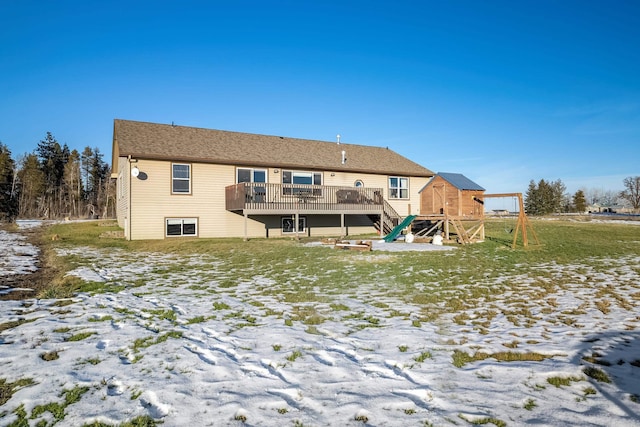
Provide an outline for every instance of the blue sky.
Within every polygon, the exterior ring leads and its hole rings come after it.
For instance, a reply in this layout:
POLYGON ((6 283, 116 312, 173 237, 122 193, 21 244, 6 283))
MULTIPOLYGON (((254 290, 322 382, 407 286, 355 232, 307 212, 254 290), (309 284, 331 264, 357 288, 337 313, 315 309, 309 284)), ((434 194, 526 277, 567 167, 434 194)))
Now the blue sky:
POLYGON ((525 192, 530 179, 562 180, 570 193, 581 187, 621 191, 623 177, 640 175, 640 1, 625 1, 293 1, 11 1, 0 2, 0 139, 16 156, 32 151, 49 130, 61 142, 81 151, 87 145, 100 148, 109 163, 114 118, 332 141, 340 133, 344 143, 386 146, 436 172, 461 172, 491 192, 525 192))

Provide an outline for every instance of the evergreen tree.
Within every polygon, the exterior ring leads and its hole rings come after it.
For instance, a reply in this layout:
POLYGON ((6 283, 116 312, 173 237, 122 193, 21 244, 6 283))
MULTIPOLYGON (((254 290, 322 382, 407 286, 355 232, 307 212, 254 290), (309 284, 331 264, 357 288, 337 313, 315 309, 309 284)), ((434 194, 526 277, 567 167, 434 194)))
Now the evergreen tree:
POLYGON ((547 182, 542 178, 537 185, 531 179, 525 198, 525 209, 527 214, 532 215, 542 215, 561 212, 566 204, 565 185, 559 180, 552 182, 547 182))
POLYGON ((546 213, 553 213, 566 212, 565 207, 566 205, 565 200, 569 197, 565 194, 566 190, 566 187, 562 181, 559 178, 558 180, 550 183, 551 199, 551 203, 550 210, 546 213))
POLYGON ((554 203, 552 186, 543 179, 541 179, 538 184, 538 188, 537 190, 539 194, 540 204, 539 210, 539 214, 542 215, 548 214, 553 211, 553 205, 554 203))
POLYGON ((64 165, 66 162, 66 157, 68 157, 69 151, 65 144, 64 150, 51 133, 47 132, 45 139, 40 141, 37 146, 36 151, 41 164, 41 170, 43 171, 46 184, 52 188, 58 187, 61 182, 64 171, 64 165))
POLYGON ((109 186, 109 173, 110 169, 108 164, 103 161, 103 155, 98 148, 85 147, 81 155, 82 167, 82 178, 85 185, 85 191, 84 198, 86 214, 90 216, 104 214, 108 200, 109 186))
POLYGON ((574 194, 572 200, 573 207, 576 212, 580 213, 584 213, 587 209, 587 201, 583 190, 577 190, 574 194))
POLYGON ((0 142, 0 220, 4 220, 13 221, 17 215, 18 211, 18 203, 14 178, 15 176, 15 163, 11 156, 11 153, 7 146, 6 146, 0 142))
POLYGON ((40 167, 44 175, 45 189, 43 203, 44 215, 48 218, 59 217, 62 209, 63 201, 61 188, 65 165, 69 155, 69 150, 66 144, 62 147, 49 131, 44 139, 39 142, 36 150, 40 163, 40 167))
POLYGON ((535 182, 532 179, 529 184, 528 189, 525 195, 525 202, 524 200, 526 214, 531 215, 537 215, 541 214, 541 203, 535 182))

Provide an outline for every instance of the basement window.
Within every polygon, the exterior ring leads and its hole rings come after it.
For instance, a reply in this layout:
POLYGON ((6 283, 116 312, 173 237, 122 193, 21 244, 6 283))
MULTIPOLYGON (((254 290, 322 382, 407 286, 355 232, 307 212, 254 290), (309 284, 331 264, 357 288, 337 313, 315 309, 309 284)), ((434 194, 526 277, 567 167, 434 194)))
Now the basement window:
POLYGON ((198 223, 197 218, 167 218, 166 221, 166 236, 169 237, 192 236, 197 236, 197 227, 198 223))
MULTIPOLYGON (((282 217, 282 233, 295 233, 294 224, 295 226, 295 217, 282 217)), ((298 227, 298 233, 306 233, 306 217, 299 216, 298 227)))

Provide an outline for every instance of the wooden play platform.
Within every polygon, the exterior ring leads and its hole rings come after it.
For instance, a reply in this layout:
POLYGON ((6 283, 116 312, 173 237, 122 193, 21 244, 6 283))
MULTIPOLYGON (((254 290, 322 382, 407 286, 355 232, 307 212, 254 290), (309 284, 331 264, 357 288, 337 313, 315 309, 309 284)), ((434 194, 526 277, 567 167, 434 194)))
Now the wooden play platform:
POLYGON ((516 247, 519 234, 523 235, 521 241, 524 247, 529 245, 529 233, 538 245, 538 238, 529 222, 525 212, 522 193, 505 193, 485 194, 485 189, 461 174, 453 173, 438 173, 421 191, 421 197, 420 214, 413 219, 414 226, 420 223, 425 226, 414 233, 418 240, 428 240, 437 233, 444 233, 444 241, 456 241, 461 244, 467 244, 485 240, 484 213, 484 201, 488 198, 518 198, 519 209, 512 247, 516 247), (457 237, 452 240, 452 233, 457 237))

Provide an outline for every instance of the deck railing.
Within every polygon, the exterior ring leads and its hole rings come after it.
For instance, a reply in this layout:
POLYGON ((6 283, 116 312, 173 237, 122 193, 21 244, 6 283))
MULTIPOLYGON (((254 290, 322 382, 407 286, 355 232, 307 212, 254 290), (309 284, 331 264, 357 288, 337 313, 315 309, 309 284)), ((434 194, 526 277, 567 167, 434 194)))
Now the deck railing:
POLYGON ((293 184, 240 183, 226 187, 226 209, 232 211, 271 211, 293 210, 316 211, 334 211, 338 213, 342 211, 348 211, 371 212, 371 214, 381 214, 384 202, 382 188, 351 187, 293 184))

